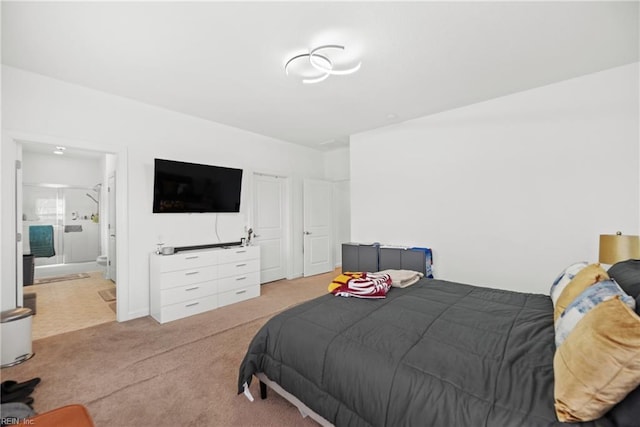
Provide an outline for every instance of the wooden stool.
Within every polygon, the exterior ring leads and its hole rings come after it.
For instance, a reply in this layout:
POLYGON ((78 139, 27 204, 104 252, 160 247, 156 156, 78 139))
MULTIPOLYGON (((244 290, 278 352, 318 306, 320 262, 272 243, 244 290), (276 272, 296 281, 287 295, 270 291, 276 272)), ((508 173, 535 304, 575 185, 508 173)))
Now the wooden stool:
POLYGON ((49 427, 95 427, 91 417, 84 405, 74 404, 72 405, 65 406, 43 413, 39 414, 33 417, 23 420, 15 425, 22 426, 49 427))

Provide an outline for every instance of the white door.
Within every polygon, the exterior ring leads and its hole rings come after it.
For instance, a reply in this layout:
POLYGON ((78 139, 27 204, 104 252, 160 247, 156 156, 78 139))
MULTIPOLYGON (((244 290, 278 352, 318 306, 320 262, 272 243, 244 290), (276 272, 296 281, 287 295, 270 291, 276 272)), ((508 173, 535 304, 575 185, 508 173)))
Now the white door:
POLYGON ((284 278, 286 274, 285 239, 285 178, 260 174, 253 174, 253 216, 254 244, 260 245, 261 261, 261 267, 260 284, 284 278))
POLYGON ((350 180, 333 182, 332 191, 333 189, 333 208, 334 214, 333 218, 334 242, 334 249, 333 253, 334 259, 334 265, 338 266, 342 265, 342 244, 350 241, 351 230, 350 227, 350 180))
POLYGON ((17 152, 17 160, 15 166, 15 197, 16 203, 15 207, 16 245, 16 291, 15 300, 10 303, 3 301, 2 307, 3 310, 23 305, 23 285, 24 281, 23 272, 23 239, 29 239, 28 233, 25 237, 23 230, 28 230, 28 227, 23 227, 23 188, 22 165, 22 144, 16 142, 17 152))
POLYGON ((108 233, 109 237, 108 246, 108 256, 107 277, 115 282, 116 280, 116 205, 115 182, 115 173, 108 177, 108 185, 107 189, 108 193, 108 233))
POLYGON ((330 271, 333 269, 332 254, 332 210, 331 206, 332 198, 332 184, 328 181, 304 179, 303 199, 304 267, 303 273, 305 277, 330 271))

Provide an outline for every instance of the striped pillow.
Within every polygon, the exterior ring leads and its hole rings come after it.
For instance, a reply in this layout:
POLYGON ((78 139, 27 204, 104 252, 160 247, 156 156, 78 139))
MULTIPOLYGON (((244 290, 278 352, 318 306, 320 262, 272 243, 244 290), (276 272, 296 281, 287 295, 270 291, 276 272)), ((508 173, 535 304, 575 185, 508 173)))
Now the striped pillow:
POLYGON ((582 318, 591 310, 601 303, 616 297, 620 297, 621 301, 633 310, 636 305, 635 299, 626 294, 614 280, 610 279, 596 283, 585 290, 569 304, 557 321, 555 329, 555 339, 556 347, 560 346, 582 318))

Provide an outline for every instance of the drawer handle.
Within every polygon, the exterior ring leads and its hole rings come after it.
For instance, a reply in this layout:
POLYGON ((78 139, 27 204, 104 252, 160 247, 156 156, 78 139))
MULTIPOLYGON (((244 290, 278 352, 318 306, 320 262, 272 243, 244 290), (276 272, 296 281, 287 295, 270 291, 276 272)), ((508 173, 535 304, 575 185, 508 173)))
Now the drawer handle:
POLYGON ((199 274, 199 271, 192 271, 194 272, 188 272, 184 274, 186 275, 192 275, 199 274))
POLYGON ((237 291, 236 294, 237 295, 239 295, 248 292, 245 290, 239 290, 241 291, 237 291))
POLYGON ((186 259, 196 259, 200 257, 198 256, 190 256, 188 257, 184 258, 186 259))
POLYGON ((234 253, 240 254, 238 253, 246 253, 246 250, 239 250, 234 253))
POLYGON ((242 263, 240 264, 236 264, 236 267, 242 267, 247 265, 246 263, 242 263))
POLYGON ((185 307, 190 307, 195 306, 199 304, 199 302, 196 302, 192 303, 185 305, 185 307))
POLYGON ((242 276, 244 277, 237 277, 236 280, 239 281, 247 279, 247 276, 242 276))
POLYGON ((193 287, 185 289, 185 291, 190 291, 199 289, 199 286, 194 286, 196 287, 193 287))

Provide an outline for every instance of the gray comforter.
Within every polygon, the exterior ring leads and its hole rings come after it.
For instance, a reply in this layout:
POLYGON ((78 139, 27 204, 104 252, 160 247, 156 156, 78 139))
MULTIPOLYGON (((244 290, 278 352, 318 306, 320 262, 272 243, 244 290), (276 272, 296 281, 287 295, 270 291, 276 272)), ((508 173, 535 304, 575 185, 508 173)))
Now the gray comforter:
MULTIPOLYGON (((559 426, 553 407, 553 376, 554 336, 551 301, 548 296, 511 292, 442 281, 424 279, 407 289, 392 288, 386 299, 374 300, 335 297, 329 294, 297 306, 274 317, 255 336, 240 367, 239 394, 245 381, 250 383, 253 374, 261 372, 298 398, 310 408, 337 426, 559 426)), ((611 426, 605 418, 584 426, 611 426)))

